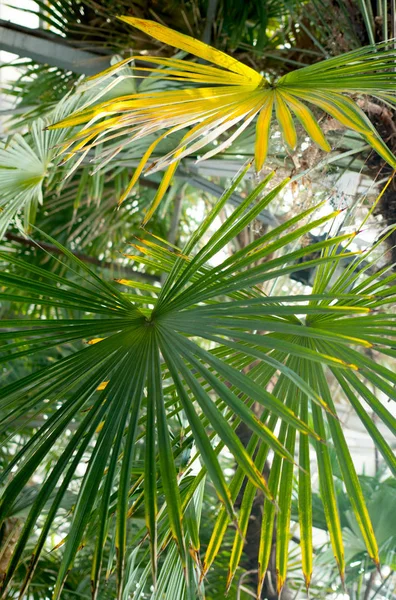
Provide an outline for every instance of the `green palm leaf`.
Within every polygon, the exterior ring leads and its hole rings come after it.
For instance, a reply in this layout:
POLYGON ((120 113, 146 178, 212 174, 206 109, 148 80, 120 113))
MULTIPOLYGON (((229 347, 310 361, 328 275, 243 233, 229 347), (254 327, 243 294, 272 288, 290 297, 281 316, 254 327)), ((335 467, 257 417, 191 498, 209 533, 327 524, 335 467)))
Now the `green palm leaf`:
MULTIPOLYGON (((188 507, 196 486, 207 473, 219 497, 220 514, 203 563, 202 576, 214 561, 229 521, 238 523, 230 565, 230 583, 241 555, 242 537, 257 489, 263 493, 263 521, 259 557, 259 587, 267 567, 278 505, 283 511, 276 523, 278 584, 280 590, 287 574, 292 478, 298 468, 304 575, 308 585, 311 577, 311 491, 308 464, 309 442, 316 450, 323 505, 337 563, 343 575, 343 548, 328 446, 334 445, 346 488, 370 557, 378 562, 377 547, 354 467, 337 417, 327 377, 343 392, 366 426, 361 401, 367 401, 387 428, 396 431, 394 418, 370 389, 386 390, 394 398, 394 373, 381 364, 381 357, 394 353, 396 320, 389 308, 393 292, 392 285, 347 268, 334 284, 333 269, 342 263, 345 253, 334 251, 356 234, 340 235, 310 247, 289 251, 285 248, 306 232, 305 213, 269 232, 213 267, 208 260, 222 249, 275 197, 287 181, 265 192, 269 177, 233 212, 203 246, 202 242, 220 209, 244 175, 242 171, 181 252, 151 237, 138 243, 146 263, 169 274, 161 290, 144 286, 145 295, 120 291, 119 284, 107 283, 53 239, 45 237, 67 256, 70 276, 61 276, 24 262, 25 278, 5 270, 0 275, 4 299, 28 306, 48 305, 48 319, 5 319, 0 339, 4 349, 3 363, 70 344, 69 350, 55 362, 5 386, 0 393, 1 430, 18 436, 21 416, 28 420, 39 411, 49 416, 0 477, 5 487, 0 510, 2 520, 7 517, 28 483, 55 444, 61 443, 59 458, 47 474, 27 518, 3 583, 6 589, 20 561, 24 559, 27 541, 38 519, 46 518, 25 580, 28 586, 74 472, 84 456, 87 467, 80 485, 53 596, 59 599, 67 575, 88 535, 95 536, 91 589, 98 591, 104 567, 103 556, 112 517, 116 513, 115 545, 118 555, 118 597, 124 588, 130 523, 143 505, 150 542, 154 582, 159 548, 164 548, 174 539, 188 587, 197 585, 189 576, 191 553, 195 557, 199 547, 197 532, 188 507), (309 265, 317 269, 317 278, 312 295, 288 297, 265 295, 261 285, 309 265), (188 468, 179 469, 181 452, 195 442, 195 447, 202 466, 194 484, 188 480, 188 468), (239 465, 230 483, 221 469, 221 451, 226 445, 239 465), (234 431, 241 421, 252 431, 252 439, 245 449, 234 431), (170 423, 177 415, 187 421, 183 438, 170 435, 170 423), (247 483, 239 517, 232 506, 245 478, 247 483), (261 473, 269 450, 275 455, 268 482, 261 473), (145 467, 133 481, 132 472, 144 448, 145 467), (374 344, 379 358, 375 361, 360 353, 374 344), (73 422, 79 422, 71 437, 67 433, 73 422), (275 376, 277 383, 272 391, 266 389, 275 376), (293 464, 299 444, 300 465, 293 464), (313 251, 320 256, 301 263, 313 251), (167 533, 161 535, 166 517, 167 533)), ((377 426, 372 422, 368 429, 392 470, 396 461, 377 426)), ((19 262, 9 253, 2 253, 11 264, 19 262)), ((336 216, 331 212, 321 223, 336 216)), ((137 541, 144 544, 145 531, 137 541)), ((355 265, 363 259, 357 253, 355 265)))
POLYGON ((52 163, 57 155, 56 145, 64 140, 65 134, 61 131, 44 131, 47 126, 74 111, 81 105, 78 96, 65 98, 50 114, 46 119, 38 119, 34 121, 27 136, 16 134, 7 141, 0 143, 0 236, 2 238, 11 221, 24 210, 24 230, 29 231, 30 225, 34 225, 38 205, 43 203, 43 190, 45 179, 52 175, 51 170, 52 163))

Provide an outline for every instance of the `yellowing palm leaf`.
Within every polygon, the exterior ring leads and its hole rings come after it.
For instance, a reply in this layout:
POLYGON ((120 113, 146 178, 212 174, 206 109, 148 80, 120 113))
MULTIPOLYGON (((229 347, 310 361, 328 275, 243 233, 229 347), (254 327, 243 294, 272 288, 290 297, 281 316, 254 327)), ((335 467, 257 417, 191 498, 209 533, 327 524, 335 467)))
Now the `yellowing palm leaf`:
POLYGON ((255 153, 255 165, 258 172, 266 160, 273 107, 286 144, 292 149, 297 145, 297 138, 293 117, 297 118, 313 141, 326 151, 331 149, 314 116, 304 102, 317 106, 349 128, 359 133, 391 166, 396 168, 396 159, 364 113, 347 95, 355 93, 369 94, 388 102, 395 103, 396 76, 394 69, 396 50, 387 50, 385 45, 370 46, 296 70, 282 77, 275 83, 270 83, 256 71, 222 52, 188 36, 174 31, 155 22, 131 17, 119 18, 162 42, 216 64, 216 67, 185 60, 147 56, 130 57, 91 79, 104 81, 136 58, 167 69, 139 68, 135 70, 153 71, 159 78, 189 83, 191 87, 175 90, 137 93, 101 103, 86 109, 58 123, 54 127, 71 127, 86 123, 84 128, 72 137, 63 148, 71 156, 76 152, 86 152, 91 148, 110 139, 121 137, 120 149, 127 143, 160 131, 160 135, 143 156, 130 184, 119 201, 124 200, 143 172, 152 172, 168 168, 144 222, 148 221, 166 192, 179 161, 185 156, 197 152, 231 129, 235 128, 231 136, 200 157, 200 162, 218 153, 233 142, 258 114, 255 153), (168 135, 192 126, 172 151, 151 163, 150 158, 159 143, 168 135))

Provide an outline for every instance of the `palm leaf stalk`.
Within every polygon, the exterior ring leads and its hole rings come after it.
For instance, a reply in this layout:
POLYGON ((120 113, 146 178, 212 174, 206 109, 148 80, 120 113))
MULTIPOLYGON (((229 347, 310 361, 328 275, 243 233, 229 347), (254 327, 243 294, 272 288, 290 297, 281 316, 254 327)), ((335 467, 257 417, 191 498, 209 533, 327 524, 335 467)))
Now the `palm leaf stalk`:
POLYGON ((95 541, 91 585, 96 598, 104 569, 103 557, 109 534, 109 522, 116 513, 115 545, 117 550, 118 598, 122 596, 128 553, 128 524, 143 503, 150 545, 153 582, 157 571, 159 530, 165 514, 170 528, 166 539, 175 543, 188 587, 197 585, 189 576, 189 557, 199 551, 196 535, 186 538, 186 528, 191 530, 189 503, 198 484, 207 473, 218 495, 220 513, 203 561, 202 578, 218 554, 228 523, 236 523, 235 543, 230 561, 229 585, 238 564, 252 498, 261 489, 264 505, 260 550, 258 597, 267 567, 278 505, 283 516, 276 520, 278 585, 280 591, 287 575, 288 542, 290 534, 291 486, 295 470, 299 478, 299 512, 302 540, 302 566, 307 586, 311 580, 312 523, 309 443, 317 455, 321 495, 332 547, 342 577, 344 569, 343 541, 334 489, 330 447, 334 445, 344 482, 370 558, 378 565, 378 549, 361 490, 327 381, 330 376, 363 422, 390 469, 396 472, 396 459, 377 426, 367 415, 362 402, 367 402, 383 424, 395 432, 395 419, 377 397, 381 392, 396 400, 396 373, 383 365, 382 357, 395 357, 396 319, 389 308, 395 298, 395 274, 381 280, 363 273, 375 260, 357 253, 354 262, 334 281, 333 273, 347 255, 338 248, 355 238, 352 232, 293 251, 285 250, 313 227, 322 225, 340 214, 336 211, 307 224, 312 208, 274 229, 213 267, 209 260, 230 243, 287 186, 287 180, 266 192, 270 175, 239 206, 203 246, 201 241, 250 166, 246 166, 180 252, 154 237, 136 243, 131 258, 169 274, 161 289, 131 280, 113 284, 103 280, 52 238, 44 236, 65 253, 73 276, 58 275, 20 260, 11 251, 1 255, 11 266, 0 273, 3 301, 29 306, 46 306, 53 311, 44 319, 6 319, 0 338, 4 348, 3 363, 48 352, 50 348, 73 344, 73 350, 49 365, 5 386, 0 393, 1 429, 17 437, 22 422, 43 411, 49 416, 0 476, 4 490, 0 506, 0 518, 6 519, 29 482, 55 444, 63 443, 58 460, 52 465, 29 512, 2 584, 5 591, 26 552, 26 546, 38 519, 43 520, 20 598, 29 584, 75 470, 83 459, 87 463, 64 547, 53 598, 58 599, 77 553, 91 531, 95 541), (261 286, 309 265, 318 270, 312 295, 290 296, 266 295, 261 286), (178 474, 177 466, 181 449, 193 442, 196 448, 193 459, 202 461, 201 473, 187 493, 181 491, 188 469, 178 474), (226 482, 219 458, 223 447, 228 447, 238 466, 231 482, 226 482), (170 420, 179 413, 188 422, 183 443, 169 435, 170 420), (132 485, 130 472, 145 441, 145 466, 141 477, 132 485), (250 443, 244 448, 234 430, 241 421, 253 431, 250 443), (268 482, 261 473, 268 452, 274 451, 274 462, 268 482), (239 515, 235 514, 233 505, 245 478, 247 482, 239 515), (375 348, 377 360, 364 355, 364 348, 375 348), (68 427, 82 414, 71 437, 66 434, 68 427), (262 408, 259 417, 251 410, 254 401, 262 408), (266 389, 275 376, 278 380, 272 393, 266 389), (319 257, 298 262, 313 251, 319 257), (298 447, 300 465, 293 464, 298 447), (120 283, 133 291, 121 292, 120 283))
POLYGON ((86 153, 92 148, 108 139, 121 138, 119 149, 125 144, 153 133, 162 132, 146 151, 120 201, 125 200, 143 172, 148 173, 167 169, 150 208, 144 218, 144 224, 148 221, 166 192, 180 160, 191 153, 198 153, 224 134, 235 128, 229 137, 204 152, 199 161, 212 157, 228 147, 256 118, 255 167, 257 172, 261 171, 267 156, 272 116, 274 111, 286 144, 293 151, 297 146, 297 136, 293 115, 297 118, 311 139, 325 151, 331 151, 330 146, 308 104, 317 107, 339 121, 344 126, 358 133, 391 167, 396 167, 396 158, 381 138, 365 114, 349 96, 356 94, 372 95, 389 103, 395 102, 396 78, 394 69, 395 51, 382 44, 365 47, 291 72, 274 81, 270 81, 250 67, 200 41, 172 30, 156 22, 130 17, 119 17, 124 21, 162 42, 189 53, 217 66, 211 66, 192 61, 151 56, 131 56, 87 81, 87 86, 100 80, 104 82, 135 59, 148 64, 134 69, 138 71, 150 71, 160 79, 188 84, 189 87, 165 91, 153 91, 127 95, 86 108, 52 126, 57 128, 72 127, 84 124, 62 147, 67 159, 78 153, 86 153), (168 134, 180 131, 192 126, 172 150, 154 161, 149 160, 157 146, 168 134))

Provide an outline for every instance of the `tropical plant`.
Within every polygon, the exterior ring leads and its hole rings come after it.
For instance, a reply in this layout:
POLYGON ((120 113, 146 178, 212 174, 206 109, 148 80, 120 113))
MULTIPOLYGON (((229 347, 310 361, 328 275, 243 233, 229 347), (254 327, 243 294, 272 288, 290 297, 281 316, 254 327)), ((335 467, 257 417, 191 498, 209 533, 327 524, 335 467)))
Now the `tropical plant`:
MULTIPOLYGON (((346 573, 344 582, 341 581, 333 560, 331 549, 327 543, 317 549, 314 561, 315 567, 315 573, 310 590, 310 596, 319 600, 326 594, 339 590, 341 593, 343 586, 351 598, 362 600, 370 598, 392 598, 395 582, 395 554, 396 530, 390 513, 395 502, 396 489, 394 477, 388 479, 381 468, 374 476, 360 475, 359 479, 373 526, 379 548, 381 568, 381 574, 369 558, 355 518, 350 509, 349 500, 341 481, 335 476, 335 486, 345 546, 346 573)), ((327 532, 327 526, 320 495, 313 493, 313 526, 327 532)), ((297 503, 292 507, 292 520, 298 520, 297 503)), ((333 473, 337 473, 336 457, 332 455, 333 473)), ((297 577, 294 585, 298 583, 297 577)))
MULTIPOLYGON (((43 412, 48 418, 14 457, 0 477, 6 485, 0 509, 2 520, 11 515, 15 503, 56 443, 60 443, 59 458, 48 471, 26 519, 3 582, 5 590, 25 553, 25 548, 39 520, 40 532, 21 593, 31 580, 63 498, 80 462, 88 462, 81 482, 53 594, 57 599, 79 549, 92 535, 94 549, 91 579, 94 596, 98 591, 111 520, 116 514, 115 545, 117 549, 118 598, 122 596, 131 534, 130 520, 143 502, 150 547, 152 580, 155 585, 159 549, 176 546, 191 595, 215 559, 229 523, 237 525, 229 568, 229 584, 241 557, 248 518, 257 489, 263 494, 263 518, 259 553, 258 597, 267 568, 275 526, 277 545, 278 590, 283 588, 287 571, 295 451, 298 447, 299 514, 303 573, 308 587, 312 569, 312 498, 309 455, 311 442, 316 452, 322 501, 333 550, 341 576, 345 568, 341 525, 337 506, 329 446, 334 446, 342 477, 369 556, 378 565, 378 550, 370 519, 329 386, 329 378, 337 384, 369 432, 390 469, 395 472, 395 459, 390 447, 361 404, 367 402, 386 426, 395 431, 395 419, 376 395, 382 392, 395 399, 395 373, 382 364, 382 357, 394 356, 395 317, 389 307, 394 299, 394 274, 364 275, 376 255, 356 253, 354 260, 334 279, 336 269, 346 256, 340 245, 349 245, 357 233, 345 233, 308 247, 286 250, 311 229, 334 219, 338 212, 306 222, 315 210, 310 209, 265 234, 213 266, 210 261, 277 196, 287 180, 263 195, 272 176, 268 176, 202 246, 205 235, 245 172, 241 173, 181 251, 153 238, 137 244, 131 259, 168 274, 161 288, 131 280, 119 282, 133 289, 125 292, 101 278, 48 235, 41 234, 66 255, 72 278, 23 262, 11 252, 1 254, 11 268, 0 273, 4 302, 47 308, 47 319, 5 319, 3 363, 47 353, 51 348, 66 346, 70 349, 51 364, 5 386, 1 392, 2 431, 10 430, 15 437, 23 422, 43 412), (207 472, 219 498, 219 515, 202 564, 196 557, 191 566, 197 577, 188 577, 189 556, 197 556, 196 536, 198 524, 191 514, 192 497, 207 472), (312 294, 296 296, 279 295, 270 288, 278 278, 309 266, 317 268, 312 294), (238 466, 229 483, 224 476, 218 456, 225 446, 235 458, 238 466), (234 430, 241 421, 253 432, 247 448, 242 445, 234 430), (268 482, 261 473, 270 450, 275 454, 268 482), (246 485, 239 515, 232 507, 246 477, 246 485), (172 420, 185 419, 184 434, 173 436, 172 420), (202 464, 196 477, 189 477, 191 465, 198 460, 202 464), (193 452, 186 466, 180 462, 184 450, 193 452), (375 348, 376 360, 365 354, 365 348, 375 348), (14 274, 11 267, 23 269, 25 276, 14 274), (266 388, 276 379, 272 393, 266 388), (144 457, 144 465, 133 473, 144 457)), ((146 528, 136 542, 144 542, 146 528)))
MULTIPOLYGON (((27 232, 30 226, 34 224, 38 205, 43 203, 43 188, 46 178, 53 174, 50 170, 51 162, 55 160, 57 152, 56 145, 64 139, 65 135, 63 131, 44 131, 45 127, 52 122, 38 119, 33 122, 29 135, 25 137, 18 133, 0 144, 0 206, 1 210, 0 221, 0 237, 2 238, 9 225, 20 212, 24 211, 24 227, 27 232)), ((68 114, 75 109, 78 103, 76 97, 64 101, 55 109, 53 117, 55 121, 62 115, 68 114)))
POLYGON ((75 74, 19 58, 20 80, 4 89, 16 99, 16 111, 6 126, 12 135, 0 141, 0 230, 5 239, 0 250, 1 347, 0 436, 0 596, 22 600, 57 598, 209 600, 258 598, 290 600, 304 597, 338 599, 345 590, 353 600, 390 600, 394 578, 394 529, 392 525, 395 418, 389 403, 395 399, 395 276, 385 244, 392 247, 396 233, 391 211, 375 224, 375 210, 385 198, 393 203, 394 103, 394 22, 385 4, 315 1, 184 0, 159 4, 134 0, 37 0, 42 26, 65 43, 101 54, 115 52, 109 70, 81 83, 75 74), (349 441, 349 418, 374 448, 381 475, 371 478, 360 474, 349 441), (352 171, 364 173, 367 195, 360 197, 336 182, 352 171), (139 227, 152 216, 149 230, 139 227))
MULTIPOLYGON (((276 81, 270 81, 250 67, 200 41, 167 28, 157 22, 121 16, 121 19, 161 41, 217 65, 216 67, 176 58, 160 58, 153 56, 131 56, 91 79, 105 81, 135 58, 167 69, 157 70, 157 76, 172 81, 188 82, 190 87, 182 90, 140 93, 97 104, 61 121, 51 128, 73 127, 85 123, 84 127, 69 139, 64 147, 69 157, 78 152, 83 156, 92 148, 109 138, 121 137, 118 151, 133 140, 166 129, 148 148, 141 160, 130 183, 120 199, 120 203, 127 197, 145 168, 158 144, 169 134, 193 125, 171 152, 149 164, 146 172, 153 172, 166 168, 166 172, 150 209, 144 217, 143 224, 147 223, 165 194, 181 158, 201 150, 231 128, 237 126, 232 135, 203 154, 200 161, 216 155, 233 142, 257 116, 255 152, 255 167, 257 172, 261 171, 267 155, 273 107, 285 142, 292 151, 297 146, 297 137, 292 115, 293 112, 314 142, 327 152, 331 149, 316 119, 304 101, 319 107, 347 127, 357 132, 392 166, 396 166, 395 158, 362 110, 346 94, 360 93, 368 94, 394 104, 395 83, 393 65, 396 52, 383 44, 363 48, 291 72, 276 81), (202 83, 209 87, 196 86, 202 83)), ((144 66, 136 70, 154 70, 144 66)))
MULTIPOLYGON (((121 227, 124 236, 132 224, 132 232, 136 233, 140 222, 139 214, 150 205, 152 199, 143 193, 138 198, 130 198, 137 206, 129 206, 116 216, 114 212, 114 196, 119 196, 129 180, 128 163, 137 163, 145 148, 144 143, 137 143, 120 157, 118 168, 114 170, 114 164, 101 169, 100 173, 96 172, 90 161, 73 160, 73 166, 62 167, 59 155, 59 144, 63 142, 67 133, 63 130, 49 131, 48 126, 86 103, 88 99, 104 93, 100 86, 87 93, 69 94, 42 118, 34 119, 27 133, 16 133, 0 143, 0 237, 4 236, 10 225, 15 224, 19 230, 29 232, 36 223, 38 208, 44 206, 50 217, 54 233, 67 233, 59 238, 69 243, 79 236, 81 248, 85 246, 84 239, 91 241, 99 236, 105 226, 107 233, 106 239, 101 240, 106 247, 111 238, 109 224, 117 220, 113 230, 115 239, 121 227), (55 222, 59 214, 60 227, 55 222), (112 177, 107 173, 111 167, 112 177), (131 216, 137 212, 135 221, 131 216)), ((114 152, 113 145, 108 144, 105 151, 111 156, 114 152)), ((46 221, 45 215, 38 215, 39 223, 43 227, 46 221)), ((116 80, 116 86, 124 81, 122 74, 116 80)), ((92 161, 97 156, 94 151, 92 161)), ((131 91, 130 85, 125 91, 131 91)), ((96 254, 102 253, 96 248, 96 254)))
MULTIPOLYGON (((131 50, 130 28, 116 17, 120 14, 149 18, 153 17, 183 33, 192 33, 208 42, 213 41, 215 45, 237 56, 248 51, 254 54, 257 65, 275 63, 277 69, 290 61, 278 47, 286 41, 289 49, 298 39, 298 34, 295 30, 292 37, 282 25, 299 13, 300 0, 294 0, 250 2, 248 7, 236 0, 223 0, 208 3, 201 0, 182 0, 181 10, 175 10, 175 2, 166 2, 161 5, 123 0, 53 0, 49 3, 40 0, 31 7, 9 0, 13 10, 22 13, 39 14, 41 27, 47 36, 50 29, 52 36, 60 36, 63 42, 74 47, 83 44, 85 49, 100 55, 119 53, 123 55, 131 50), (268 57, 260 55, 264 49, 271 50, 268 57), (217 21, 221 21, 221 28, 217 27, 217 21)), ((76 73, 44 64, 39 64, 29 59, 20 59, 11 62, 21 71, 21 76, 11 85, 4 85, 2 91, 13 96, 18 105, 18 112, 13 118, 20 123, 22 113, 24 119, 37 118, 62 99, 79 79, 76 73)), ((170 50, 144 35, 136 35, 133 40, 134 52, 148 51, 167 57, 170 50)))

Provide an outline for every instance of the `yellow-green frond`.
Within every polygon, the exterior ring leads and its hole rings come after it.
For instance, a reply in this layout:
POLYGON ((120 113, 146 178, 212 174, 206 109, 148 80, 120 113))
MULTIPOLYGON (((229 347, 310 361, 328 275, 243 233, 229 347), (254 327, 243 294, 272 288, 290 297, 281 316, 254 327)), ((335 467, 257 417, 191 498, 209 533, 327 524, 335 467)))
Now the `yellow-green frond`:
POLYGON ((273 93, 268 93, 267 98, 257 120, 256 131, 255 154, 255 166, 257 173, 261 170, 265 162, 267 156, 271 121, 273 109, 274 95, 273 93))
POLYGON ((188 52, 203 59, 213 63, 225 69, 232 71, 241 75, 253 83, 259 84, 262 78, 255 70, 247 66, 226 54, 202 42, 184 34, 177 32, 154 21, 122 16, 121 20, 146 33, 152 37, 166 44, 188 52))
POLYGON ((274 106, 277 120, 287 146, 293 151, 297 144, 297 134, 294 122, 295 116, 312 140, 325 152, 331 149, 312 111, 305 104, 311 104, 339 121, 343 126, 356 132, 390 165, 396 169, 396 158, 381 138, 364 112, 347 94, 359 92, 386 99, 391 103, 395 101, 396 77, 393 66, 396 55, 396 50, 389 50, 383 45, 364 48, 295 70, 271 84, 258 72, 230 56, 196 39, 168 28, 156 22, 122 15, 121 20, 158 40, 212 64, 205 64, 191 60, 142 55, 132 56, 87 80, 86 89, 100 81, 108 90, 113 84, 110 78, 136 59, 144 65, 132 67, 131 77, 142 77, 148 71, 152 80, 159 79, 177 82, 180 88, 143 92, 126 95, 89 106, 52 126, 56 128, 73 127, 73 135, 61 146, 67 160, 79 152, 81 161, 87 151, 96 150, 97 170, 103 168, 114 156, 105 148, 107 142, 119 140, 114 155, 118 154, 125 146, 148 136, 157 136, 146 151, 119 202, 125 200, 141 175, 165 169, 165 175, 151 207, 147 212, 144 223, 149 219, 166 193, 180 160, 187 156, 201 154, 198 160, 205 160, 217 154, 233 143, 258 115, 254 151, 256 172, 261 170, 267 158, 271 121, 274 106), (150 162, 150 157, 161 141, 170 134, 185 130, 180 142, 164 155, 150 162))
POLYGON ((279 123, 283 136, 285 142, 291 150, 295 149, 297 142, 297 136, 296 131, 291 113, 286 103, 283 98, 283 95, 279 92, 275 92, 275 101, 276 117, 279 123))

